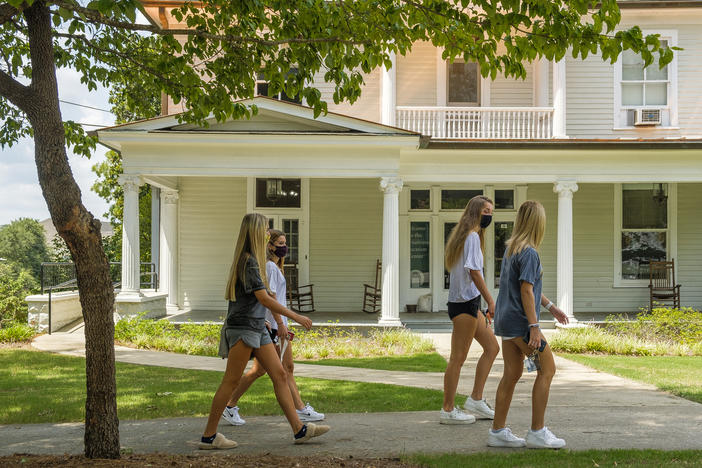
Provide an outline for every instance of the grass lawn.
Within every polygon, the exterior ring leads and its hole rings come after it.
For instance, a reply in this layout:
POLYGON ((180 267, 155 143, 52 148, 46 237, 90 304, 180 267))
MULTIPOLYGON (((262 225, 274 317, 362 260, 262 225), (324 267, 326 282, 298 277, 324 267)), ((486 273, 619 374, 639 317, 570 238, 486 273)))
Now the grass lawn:
POLYGON ((524 450, 511 453, 479 453, 467 455, 455 454, 431 455, 420 455, 407 457, 403 460, 416 463, 424 467, 439 467, 443 468, 462 467, 510 468, 514 467, 561 468, 629 466, 636 467, 667 467, 671 466, 702 467, 702 450, 671 451, 651 450, 599 450, 577 451, 564 450, 554 451, 544 451, 524 450))
POLYGON ((322 360, 298 361, 303 364, 325 365, 386 370, 420 372, 444 372, 446 368, 446 360, 436 352, 432 353, 424 353, 405 356, 391 356, 364 358, 326 359, 322 360))
POLYGON ((702 356, 619 356, 575 354, 559 354, 563 357, 602 371, 654 385, 660 389, 702 404, 702 356))
MULTIPOLYGON (((0 349, 0 420, 0 424, 80 421, 84 419, 85 390, 85 360, 80 358, 20 349, 0 349)), ((214 393, 221 380, 221 372, 187 370, 117 363, 117 403, 119 419, 144 419, 185 416, 206 416, 214 393)), ((309 399, 318 410, 331 413, 340 412, 415 411, 438 408, 442 403, 442 393, 438 391, 389 385, 306 378, 297 379, 303 399, 309 399)), ((277 404, 270 381, 266 376, 256 382, 239 402, 243 416, 282 414, 277 404)))

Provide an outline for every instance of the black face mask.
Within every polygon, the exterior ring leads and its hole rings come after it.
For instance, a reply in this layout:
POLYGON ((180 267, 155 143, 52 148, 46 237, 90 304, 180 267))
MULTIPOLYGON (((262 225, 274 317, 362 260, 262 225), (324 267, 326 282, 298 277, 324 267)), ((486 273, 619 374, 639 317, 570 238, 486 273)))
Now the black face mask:
POLYGON ((492 215, 483 215, 481 216, 480 227, 483 229, 485 229, 491 224, 492 220, 492 215))

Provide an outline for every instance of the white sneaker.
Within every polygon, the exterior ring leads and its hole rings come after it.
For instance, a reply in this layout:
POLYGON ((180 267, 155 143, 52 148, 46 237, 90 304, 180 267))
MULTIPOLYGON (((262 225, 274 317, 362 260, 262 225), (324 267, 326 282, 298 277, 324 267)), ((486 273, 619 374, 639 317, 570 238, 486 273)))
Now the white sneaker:
POLYGON ((464 409, 475 415, 477 419, 494 419, 494 411, 487 403, 485 399, 479 400, 474 400, 469 396, 464 405, 464 409))
POLYGON ((225 407, 223 411, 222 417, 228 422, 232 425, 236 426, 245 425, 245 420, 241 418, 238 412, 239 408, 236 406, 232 408, 225 407))
POLYGON ((324 420, 325 416, 324 413, 320 413, 314 410, 314 409, 308 402, 302 410, 296 410, 299 417, 302 422, 311 422, 324 420))
POLYGON ((548 448, 557 449, 565 447, 566 443, 564 439, 558 438, 546 427, 541 428, 543 429, 537 431, 529 430, 526 435, 526 446, 529 448, 548 448))
POLYGON ((453 411, 447 412, 442 408, 440 412, 440 424, 455 425, 473 424, 476 420, 474 416, 467 414, 463 412, 458 408, 454 407, 453 411))
POLYGON ((514 435, 509 428, 505 428, 496 433, 491 429, 489 430, 488 441, 487 445, 491 447, 510 447, 515 448, 524 447, 527 445, 525 440, 514 435))

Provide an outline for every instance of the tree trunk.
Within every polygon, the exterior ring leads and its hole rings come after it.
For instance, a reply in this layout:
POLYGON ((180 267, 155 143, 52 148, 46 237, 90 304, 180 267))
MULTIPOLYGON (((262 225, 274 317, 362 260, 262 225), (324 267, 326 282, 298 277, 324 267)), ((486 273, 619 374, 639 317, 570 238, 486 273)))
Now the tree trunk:
POLYGON ((120 458, 119 432, 119 422, 117 417, 114 351, 114 293, 109 273, 109 263, 101 244, 100 224, 82 204, 80 190, 74 179, 67 159, 64 129, 60 111, 52 42, 52 30, 49 10, 43 2, 37 2, 24 12, 27 22, 33 75, 30 87, 32 99, 24 109, 34 129, 35 155, 40 185, 55 227, 68 246, 76 267, 77 281, 85 327, 86 347, 86 381, 87 387, 85 437, 85 455, 90 458, 120 458))

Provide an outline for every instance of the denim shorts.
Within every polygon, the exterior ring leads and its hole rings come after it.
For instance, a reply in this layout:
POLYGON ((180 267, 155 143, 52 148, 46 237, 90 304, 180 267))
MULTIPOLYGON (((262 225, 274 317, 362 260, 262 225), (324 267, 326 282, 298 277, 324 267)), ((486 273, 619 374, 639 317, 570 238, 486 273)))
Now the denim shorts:
POLYGON ((479 295, 474 298, 466 302, 447 302, 448 310, 448 314, 451 320, 452 320, 457 316, 461 314, 467 314, 477 319, 481 303, 481 296, 479 295))
POLYGON ((268 329, 264 327, 261 331, 248 328, 230 328, 223 326, 221 330, 219 349, 218 355, 223 358, 227 358, 230 350, 239 340, 243 341, 246 346, 253 348, 252 351, 272 342, 268 329))

